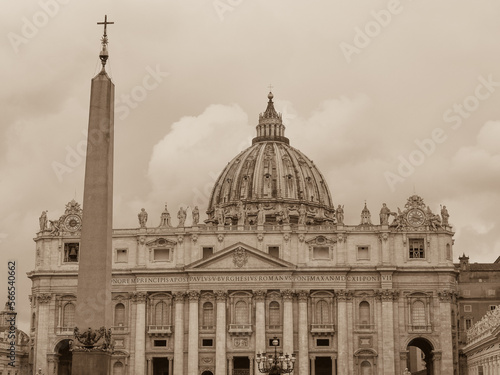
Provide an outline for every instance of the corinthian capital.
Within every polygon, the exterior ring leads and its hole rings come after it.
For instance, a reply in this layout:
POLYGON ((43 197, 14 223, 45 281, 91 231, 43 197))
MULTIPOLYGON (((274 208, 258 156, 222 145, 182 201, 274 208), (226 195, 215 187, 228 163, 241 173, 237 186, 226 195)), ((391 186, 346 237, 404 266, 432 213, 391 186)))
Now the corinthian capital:
POLYGON ((187 294, 189 301, 198 301, 200 296, 200 292, 199 291, 191 290, 187 292, 187 294))
POLYGON ((282 290, 281 293, 282 299, 285 301, 294 299, 293 298, 294 292, 292 290, 288 289, 284 290, 282 290))
POLYGON ((215 294, 216 301, 226 301, 227 297, 227 292, 223 290, 217 290, 215 291, 214 292, 214 296, 215 294))
POLYGON ((335 293, 338 300, 341 301, 351 300, 352 298, 353 292, 350 290, 339 290, 335 293))
POLYGON ((297 296, 299 301, 307 301, 309 295, 309 291, 307 290, 300 290, 296 291, 296 293, 297 296))
POLYGON ((41 293, 42 294, 38 294, 36 298, 37 298, 38 303, 40 303, 42 304, 50 302, 51 298, 52 298, 51 294, 47 294, 41 293))
POLYGON ((377 292, 376 295, 379 298, 383 301, 392 301, 398 298, 399 296, 399 292, 398 290, 388 289, 382 289, 377 292))
POLYGON ((186 292, 182 291, 175 291, 177 292, 173 292, 173 296, 175 303, 183 303, 186 295, 186 292))
POLYGON ((253 293, 253 295, 256 301, 264 301, 264 300, 266 296, 266 291, 264 290, 254 290, 253 293))

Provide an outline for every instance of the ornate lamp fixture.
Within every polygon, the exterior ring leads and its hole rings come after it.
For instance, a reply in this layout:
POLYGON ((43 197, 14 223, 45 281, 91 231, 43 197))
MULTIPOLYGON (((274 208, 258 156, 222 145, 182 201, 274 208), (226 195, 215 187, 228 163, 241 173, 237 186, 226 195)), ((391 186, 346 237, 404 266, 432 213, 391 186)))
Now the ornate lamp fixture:
POLYGON ((270 375, 275 375, 291 373, 293 371, 296 358, 293 353, 290 357, 289 354, 282 355, 284 353, 277 353, 277 346, 279 345, 279 341, 276 336, 272 339, 272 344, 274 347, 274 356, 270 355, 269 356, 265 353, 257 353, 257 357, 256 360, 258 368, 261 373, 267 373, 270 375))

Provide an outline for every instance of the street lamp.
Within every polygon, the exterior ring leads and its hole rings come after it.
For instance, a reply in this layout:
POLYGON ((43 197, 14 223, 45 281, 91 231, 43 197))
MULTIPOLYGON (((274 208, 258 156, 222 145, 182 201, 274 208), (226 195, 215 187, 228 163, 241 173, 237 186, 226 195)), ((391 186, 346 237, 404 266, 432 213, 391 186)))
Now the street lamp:
POLYGON ((270 375, 275 375, 291 373, 294 368, 295 358, 294 353, 290 356, 287 354, 280 353, 278 357, 277 348, 279 344, 279 340, 275 336, 272 341, 272 345, 274 346, 274 356, 270 355, 269 356, 265 353, 257 353, 257 357, 256 360, 258 368, 261 373, 267 373, 270 375))

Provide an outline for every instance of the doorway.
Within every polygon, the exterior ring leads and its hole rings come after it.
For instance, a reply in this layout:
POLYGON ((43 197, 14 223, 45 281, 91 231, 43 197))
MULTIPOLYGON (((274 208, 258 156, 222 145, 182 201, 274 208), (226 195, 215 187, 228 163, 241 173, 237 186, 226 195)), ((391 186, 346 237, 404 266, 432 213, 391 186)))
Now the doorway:
POLYGON ((230 375, 250 375, 250 361, 248 357, 234 357, 233 360, 233 374, 230 375))
POLYGON ((315 374, 318 375, 331 375, 332 373, 332 361, 331 357, 316 357, 314 362, 315 370, 315 374))
POLYGON ((162 357, 153 357, 153 375, 170 375, 168 371, 169 365, 169 363, 168 358, 162 357))

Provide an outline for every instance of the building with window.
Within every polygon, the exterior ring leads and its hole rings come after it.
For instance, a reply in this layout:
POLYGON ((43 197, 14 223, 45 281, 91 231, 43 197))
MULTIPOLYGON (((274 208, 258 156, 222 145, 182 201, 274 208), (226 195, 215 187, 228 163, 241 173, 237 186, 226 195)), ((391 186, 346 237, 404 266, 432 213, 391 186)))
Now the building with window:
POLYGON ((467 345, 462 350, 467 359, 467 366, 464 367, 469 375, 481 375, 496 374, 500 373, 500 305, 495 309, 491 309, 478 321, 466 331, 467 335, 467 345))
MULTIPOLYGON (((394 375, 412 367, 411 356, 417 355, 427 374, 456 375, 458 360, 454 344, 457 340, 454 319, 456 312, 456 270, 452 260, 453 229, 416 194, 404 202, 390 202, 398 211, 390 211, 381 201, 380 220, 373 224, 369 208, 360 204, 361 220, 355 223, 345 223, 343 205, 335 206, 326 181, 316 165, 302 152, 290 146, 280 114, 275 109, 270 92, 266 110, 260 116, 253 144, 229 162, 219 176, 206 209, 208 219, 201 223, 194 213, 192 225, 173 226, 166 208, 159 221, 142 219, 135 228, 116 228, 113 232, 112 301, 104 301, 96 294, 94 304, 111 303, 114 313, 112 332, 115 346, 111 367, 114 375, 227 375, 257 375, 256 353, 273 352, 272 339, 279 338, 278 350, 296 356, 294 374, 331 375, 335 374, 394 375)), ((60 218, 52 221, 49 229, 40 231, 35 238, 36 266, 29 276, 32 281, 32 365, 47 374, 69 374, 71 355, 69 348, 74 323, 78 265, 80 237, 82 206, 71 200, 60 218)), ((92 306, 88 306, 88 314, 94 314, 92 306)), ((439 202, 427 202, 435 207, 439 202)))
POLYGON ((494 263, 469 263, 469 257, 464 254, 459 259, 459 263, 454 266, 459 270, 458 281, 458 287, 459 291, 457 300, 458 304, 457 316, 458 336, 459 359, 460 363, 460 375, 467 375, 467 359, 462 349, 466 346, 468 341, 467 332, 472 326, 480 321, 489 312, 496 309, 500 302, 500 256, 494 263))

